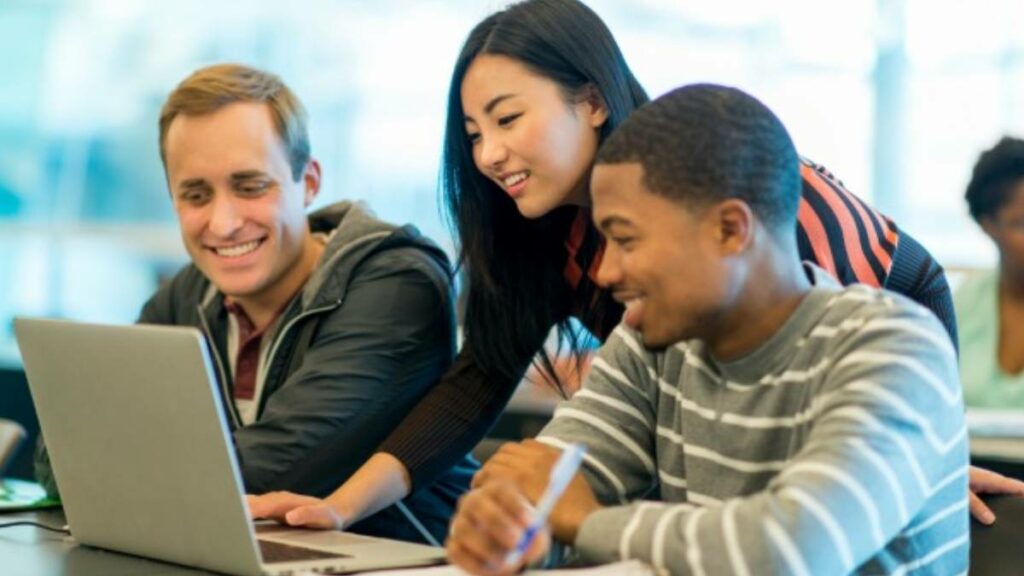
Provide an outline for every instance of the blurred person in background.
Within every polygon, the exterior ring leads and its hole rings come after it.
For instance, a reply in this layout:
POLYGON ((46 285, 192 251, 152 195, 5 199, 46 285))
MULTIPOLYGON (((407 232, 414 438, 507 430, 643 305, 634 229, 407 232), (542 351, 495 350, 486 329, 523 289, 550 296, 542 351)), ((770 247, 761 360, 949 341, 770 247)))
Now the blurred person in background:
POLYGON ((1024 409, 1024 140, 1005 136, 992 148, 982 153, 974 167, 972 177, 965 194, 971 216, 997 247, 999 255, 998 267, 967 277, 955 294, 954 302, 960 330, 960 371, 967 406, 982 408, 1024 409))

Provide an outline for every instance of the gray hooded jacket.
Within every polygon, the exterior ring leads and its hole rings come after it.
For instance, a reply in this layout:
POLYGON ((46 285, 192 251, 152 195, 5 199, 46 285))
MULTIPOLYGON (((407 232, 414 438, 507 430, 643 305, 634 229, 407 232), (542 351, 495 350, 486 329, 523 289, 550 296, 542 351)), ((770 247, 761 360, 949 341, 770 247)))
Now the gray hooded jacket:
MULTIPOLYGON (((455 353, 455 328, 450 266, 443 252, 411 226, 397 227, 380 221, 358 203, 340 202, 309 215, 312 232, 331 234, 318 266, 296 298, 287 306, 275 331, 264 335, 271 343, 255 422, 243 426, 234 407, 227 352, 228 316, 223 296, 194 265, 188 265, 147 302, 139 318, 141 323, 197 326, 205 333, 214 359, 246 490, 251 494, 282 490, 323 497, 334 490, 374 453, 379 445, 444 373, 455 353)), ((421 488, 404 503, 437 539, 442 541, 457 498, 467 487, 475 464, 467 458, 432 485, 421 488)), ((383 536, 423 540, 406 518, 392 506, 354 526, 353 530, 383 536)))

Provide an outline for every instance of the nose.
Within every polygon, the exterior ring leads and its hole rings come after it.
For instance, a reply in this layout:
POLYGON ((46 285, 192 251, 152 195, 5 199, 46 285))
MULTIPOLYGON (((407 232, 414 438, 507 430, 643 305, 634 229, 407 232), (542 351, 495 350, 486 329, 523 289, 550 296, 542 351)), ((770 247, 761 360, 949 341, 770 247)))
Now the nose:
POLYGON ((482 169, 494 169, 498 167, 507 160, 508 154, 508 149, 499 137, 493 135, 486 137, 481 133, 478 145, 478 163, 482 169))
POLYGON ((612 242, 606 241, 603 254, 596 275, 595 281, 603 288, 609 288, 622 282, 622 271, 620 263, 621 256, 621 252, 617 246, 612 242))
POLYGON ((211 205, 211 211, 208 226, 209 231, 219 238, 229 238, 239 230, 244 224, 244 219, 236 203, 236 198, 231 193, 215 193, 211 205))

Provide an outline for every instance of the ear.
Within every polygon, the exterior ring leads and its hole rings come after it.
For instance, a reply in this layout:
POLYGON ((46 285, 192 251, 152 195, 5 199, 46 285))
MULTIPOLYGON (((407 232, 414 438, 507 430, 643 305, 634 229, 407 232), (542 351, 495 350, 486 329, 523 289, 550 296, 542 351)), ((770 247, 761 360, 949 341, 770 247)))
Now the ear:
POLYGON ((606 102, 597 87, 592 84, 588 84, 581 91, 577 104, 578 108, 582 106, 582 112, 587 120, 591 127, 597 129, 603 126, 607 120, 609 114, 606 102))
POLYGON ((321 181, 321 170, 318 162, 315 158, 311 158, 307 164, 303 177, 305 186, 304 195, 304 206, 307 207, 311 205, 319 193, 321 181))
POLYGON ((754 236, 755 217, 748 204, 738 199, 729 199, 715 205, 711 210, 716 228, 717 235, 716 239, 723 255, 732 255, 744 252, 749 246, 754 236))

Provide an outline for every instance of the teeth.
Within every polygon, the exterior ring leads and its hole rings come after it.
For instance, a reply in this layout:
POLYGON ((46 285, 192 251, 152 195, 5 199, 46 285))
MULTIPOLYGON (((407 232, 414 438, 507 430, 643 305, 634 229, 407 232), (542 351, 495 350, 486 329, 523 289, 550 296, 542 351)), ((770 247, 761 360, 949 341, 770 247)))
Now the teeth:
POLYGON ((256 240, 249 242, 229 247, 215 248, 215 251, 218 255, 226 257, 239 257, 254 251, 260 244, 260 240, 256 240))
POLYGON ((507 177, 503 180, 507 188, 515 185, 521 182, 527 178, 528 174, 525 172, 521 172, 514 174, 507 177))

